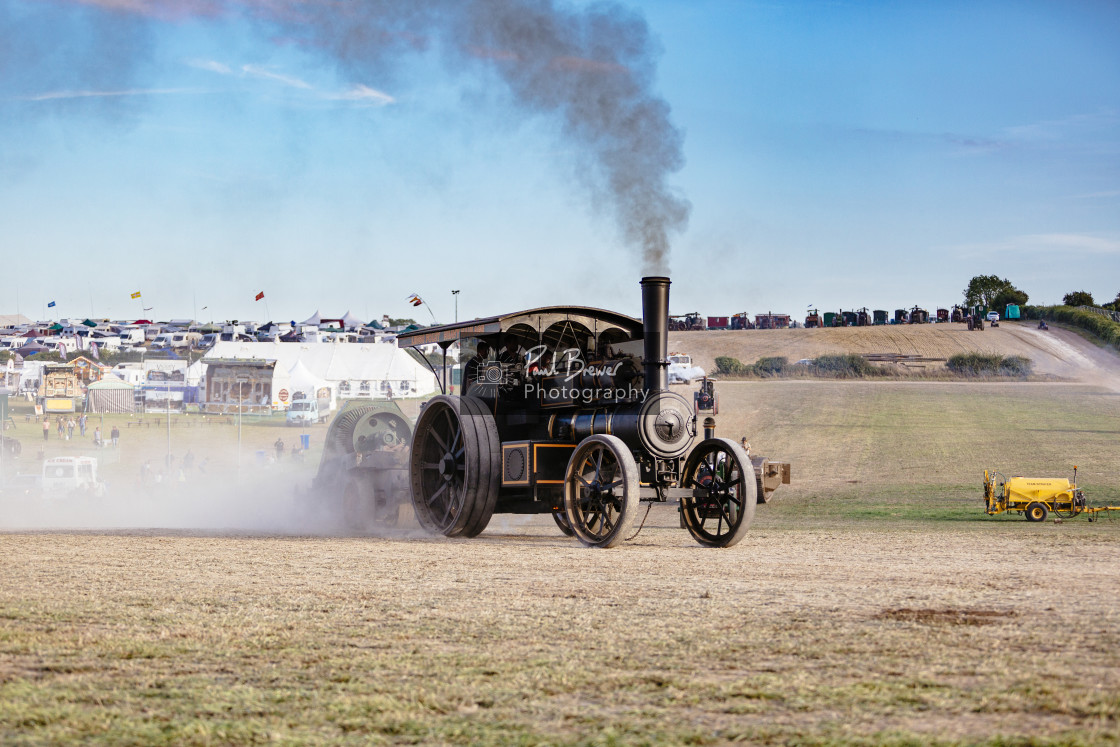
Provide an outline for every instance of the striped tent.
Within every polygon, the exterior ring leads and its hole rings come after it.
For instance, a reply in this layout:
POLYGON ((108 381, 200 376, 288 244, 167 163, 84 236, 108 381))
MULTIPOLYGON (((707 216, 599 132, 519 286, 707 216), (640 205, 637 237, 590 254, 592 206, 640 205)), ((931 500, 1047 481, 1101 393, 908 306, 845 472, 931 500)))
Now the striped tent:
POLYGON ((105 376, 99 381, 89 384, 87 388, 87 412, 94 413, 132 413, 134 406, 134 387, 116 376, 110 374, 105 376))

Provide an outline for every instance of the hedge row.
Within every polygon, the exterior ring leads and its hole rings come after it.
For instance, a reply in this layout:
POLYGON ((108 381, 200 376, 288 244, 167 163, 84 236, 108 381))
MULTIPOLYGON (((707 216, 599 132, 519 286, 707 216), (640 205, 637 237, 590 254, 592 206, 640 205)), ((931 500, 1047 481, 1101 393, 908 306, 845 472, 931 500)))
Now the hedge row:
POLYGON ((1107 344, 1120 348, 1120 324, 1104 316, 1074 307, 1066 306, 1052 306, 1048 307, 1026 306, 1021 308, 1027 319, 1041 319, 1066 323, 1086 330, 1107 344))
POLYGON ((715 359, 717 372, 725 375, 746 376, 773 377, 780 376, 788 372, 789 368, 788 358, 782 357, 763 357, 753 364, 744 364, 734 357, 720 356, 715 359))
MULTIPOLYGON (((717 374, 728 376, 750 378, 787 378, 803 376, 844 379, 894 376, 896 372, 887 367, 872 364, 860 355, 848 354, 844 355, 823 355, 811 360, 808 364, 790 364, 785 357, 763 357, 753 364, 744 364, 734 357, 720 356, 715 359, 717 374)), ((956 375, 969 377, 986 376, 1001 376, 1026 377, 1032 373, 1033 362, 1022 356, 1005 357, 997 354, 970 353, 955 355, 948 360, 947 369, 956 375)))
POLYGON ((1004 376, 1027 377, 1032 372, 1033 362, 1022 356, 1004 356, 996 354, 980 353, 961 353, 949 358, 946 365, 949 370, 963 376, 1004 376))
POLYGON ((734 357, 720 356, 715 359, 717 373, 725 375, 766 378, 784 377, 806 374, 830 378, 858 378, 890 375, 889 371, 873 365, 858 355, 824 355, 812 360, 809 364, 790 364, 786 357, 763 357, 753 364, 744 364, 734 357))

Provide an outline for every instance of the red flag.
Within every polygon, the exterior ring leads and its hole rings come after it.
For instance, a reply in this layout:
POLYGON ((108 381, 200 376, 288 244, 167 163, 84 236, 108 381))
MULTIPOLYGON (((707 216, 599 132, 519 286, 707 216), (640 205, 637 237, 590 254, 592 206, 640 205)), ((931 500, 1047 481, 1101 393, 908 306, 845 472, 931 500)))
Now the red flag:
POLYGON ((260 292, 255 296, 255 300, 258 301, 264 298, 264 293, 262 292, 264 291, 260 292))

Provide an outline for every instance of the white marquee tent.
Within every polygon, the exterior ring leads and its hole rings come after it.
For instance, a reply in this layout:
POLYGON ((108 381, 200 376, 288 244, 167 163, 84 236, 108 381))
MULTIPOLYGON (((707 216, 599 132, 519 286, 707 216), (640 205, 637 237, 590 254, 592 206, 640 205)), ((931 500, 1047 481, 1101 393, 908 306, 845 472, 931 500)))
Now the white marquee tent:
POLYGON ((220 341, 209 350, 202 360, 224 359, 276 361, 272 386, 273 408, 280 409, 287 406, 294 392, 313 386, 317 389, 327 385, 331 390, 333 399, 372 398, 424 396, 436 392, 439 386, 433 373, 404 350, 389 344, 250 342, 220 341), (282 390, 289 394, 286 403, 279 396, 282 390))

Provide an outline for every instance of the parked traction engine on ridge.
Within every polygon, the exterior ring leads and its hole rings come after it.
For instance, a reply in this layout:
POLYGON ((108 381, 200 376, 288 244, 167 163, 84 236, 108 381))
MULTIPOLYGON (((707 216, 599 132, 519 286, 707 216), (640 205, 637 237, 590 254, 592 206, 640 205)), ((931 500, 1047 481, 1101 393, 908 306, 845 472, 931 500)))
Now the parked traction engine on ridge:
MULTIPOLYGON (((463 371, 462 395, 439 394, 426 404, 415 425, 410 465, 411 498, 418 520, 427 530, 447 536, 475 536, 484 530, 494 513, 551 513, 560 529, 590 547, 613 547, 630 536, 640 503, 679 499, 682 524, 702 545, 727 547, 742 540, 753 518, 756 503, 766 501, 777 486, 789 482, 789 465, 757 459, 758 465, 732 440, 711 436, 692 448, 698 432, 694 404, 668 388, 667 366, 669 278, 648 276, 641 281, 644 322, 615 312, 583 307, 548 307, 408 332, 397 337, 402 347, 436 344, 444 351, 459 343, 461 360, 473 354, 463 371)), ((440 387, 447 392, 446 374, 440 387)))

